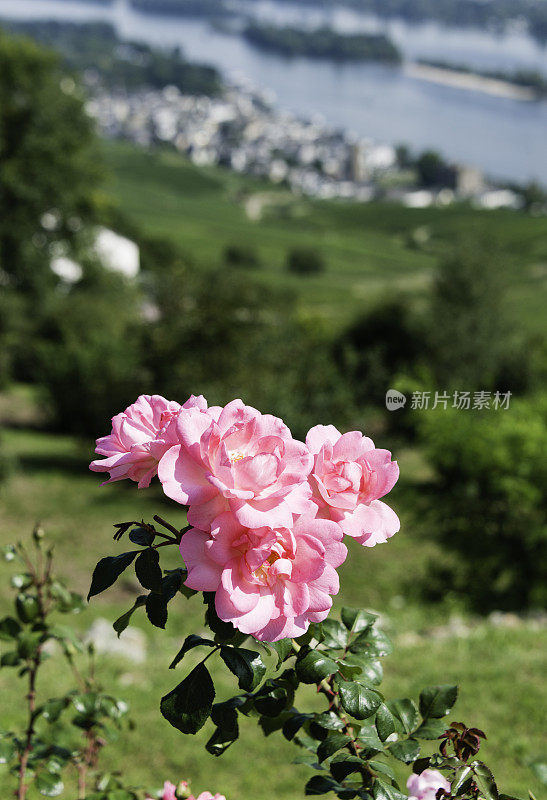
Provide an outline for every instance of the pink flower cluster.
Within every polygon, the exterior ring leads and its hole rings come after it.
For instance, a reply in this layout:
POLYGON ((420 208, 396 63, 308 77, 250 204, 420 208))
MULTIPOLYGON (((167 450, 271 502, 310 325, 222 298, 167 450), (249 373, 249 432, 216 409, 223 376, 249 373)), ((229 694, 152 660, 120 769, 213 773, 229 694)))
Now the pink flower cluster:
POLYGON ((108 482, 129 478, 145 488, 157 473, 166 495, 188 508, 187 517, 192 528, 182 538, 180 549, 188 570, 186 585, 200 591, 214 592, 218 617, 264 642, 303 635, 311 622, 320 622, 327 616, 340 585, 336 570, 346 558, 347 550, 342 541, 344 534, 369 547, 385 541, 400 529, 398 517, 382 500, 398 479, 398 467, 388 451, 375 448, 372 440, 355 431, 343 435, 333 426, 318 425, 310 430, 304 443, 295 440, 284 422, 235 400, 222 407, 209 407, 203 396, 192 397, 182 406, 157 395, 144 395, 114 419, 111 434, 97 440, 96 452, 106 458, 91 462, 91 470, 111 473, 108 482))
MULTIPOLYGON (((161 796, 161 800, 177 800, 180 798, 186 798, 186 800, 227 800, 224 796, 217 793, 214 795, 208 791, 203 792, 196 798, 192 795, 189 794, 188 785, 187 781, 181 781, 178 787, 168 781, 165 781, 161 796)), ((149 796, 146 800, 152 800, 149 796)))

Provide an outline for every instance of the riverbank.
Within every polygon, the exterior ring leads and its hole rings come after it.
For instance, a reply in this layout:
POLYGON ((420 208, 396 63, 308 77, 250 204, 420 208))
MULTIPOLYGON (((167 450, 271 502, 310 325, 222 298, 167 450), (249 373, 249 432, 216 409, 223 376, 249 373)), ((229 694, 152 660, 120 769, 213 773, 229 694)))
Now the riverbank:
POLYGON ((432 66, 414 62, 410 62, 404 65, 405 74, 412 78, 464 90, 482 93, 506 99, 527 102, 537 100, 537 93, 531 88, 517 85, 507 81, 487 77, 468 72, 432 66))

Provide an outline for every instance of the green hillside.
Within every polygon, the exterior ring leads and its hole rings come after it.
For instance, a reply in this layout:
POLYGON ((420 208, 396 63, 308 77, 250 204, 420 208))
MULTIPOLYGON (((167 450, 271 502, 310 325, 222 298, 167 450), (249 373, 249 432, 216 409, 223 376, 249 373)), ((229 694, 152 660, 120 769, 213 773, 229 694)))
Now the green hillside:
POLYGON ((363 311, 386 292, 403 291, 416 303, 425 296, 437 261, 467 233, 474 230, 505 251, 510 289, 508 302, 511 313, 532 331, 544 329, 544 310, 547 299, 547 225, 544 217, 536 218, 512 211, 478 211, 462 204, 448 208, 410 209, 394 204, 313 201, 295 196, 271 184, 217 168, 197 168, 172 150, 147 152, 123 143, 104 143, 104 156, 110 171, 109 191, 124 211, 144 232, 169 238, 204 268, 220 264, 225 247, 236 242, 255 249, 263 266, 254 273, 266 286, 286 287, 298 294, 301 313, 321 316, 331 328, 339 328, 358 311, 363 311), (326 271, 318 276, 294 276, 284 268, 288 249, 297 246, 319 248, 325 257, 326 271))

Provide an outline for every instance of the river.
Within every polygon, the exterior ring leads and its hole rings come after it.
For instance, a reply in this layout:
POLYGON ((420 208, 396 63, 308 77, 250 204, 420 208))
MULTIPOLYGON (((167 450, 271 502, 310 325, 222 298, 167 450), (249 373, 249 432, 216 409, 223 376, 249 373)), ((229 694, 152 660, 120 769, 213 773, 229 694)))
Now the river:
MULTIPOLYGON (((450 159, 477 166, 493 177, 521 182, 536 179, 547 185, 547 102, 527 102, 422 80, 403 68, 372 64, 338 64, 301 58, 289 59, 254 49, 240 37, 214 30, 207 21, 136 13, 125 0, 118 0, 111 6, 68 0, 0 0, 0 17, 19 19, 102 20, 112 22, 121 37, 141 40, 155 46, 180 46, 188 58, 217 65, 227 77, 244 76, 258 86, 274 90, 279 106, 304 115, 319 114, 331 123, 383 142, 406 143, 416 150, 434 147, 450 159)), ((292 3, 277 4, 271 0, 254 0, 252 7, 262 19, 271 19, 279 23, 329 24, 338 30, 386 30, 400 47, 406 59, 435 58, 491 69, 537 68, 547 74, 547 51, 519 29, 501 35, 465 29, 447 29, 435 23, 414 26, 398 20, 388 22, 341 8, 314 11, 292 3)), ((243 10, 251 7, 247 0, 232 0, 243 10)))

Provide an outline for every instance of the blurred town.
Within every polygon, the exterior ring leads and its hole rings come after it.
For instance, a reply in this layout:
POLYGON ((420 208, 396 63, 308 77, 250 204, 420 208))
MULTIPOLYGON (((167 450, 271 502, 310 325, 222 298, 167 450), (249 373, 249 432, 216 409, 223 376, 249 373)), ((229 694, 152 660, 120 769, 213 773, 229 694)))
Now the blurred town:
POLYGON ((277 108, 270 93, 242 84, 228 85, 220 98, 182 94, 174 85, 161 90, 113 91, 97 87, 87 105, 88 112, 97 120, 102 134, 111 138, 126 139, 143 147, 170 144, 199 166, 221 165, 240 172, 267 178, 275 183, 285 182, 292 191, 321 199, 341 198, 364 202, 379 198, 399 202, 409 207, 426 207, 433 204, 446 205, 458 200, 470 200, 480 208, 520 208, 524 202, 518 193, 506 187, 496 186, 487 180, 480 169, 465 165, 439 163, 437 176, 432 176, 433 188, 416 187, 407 163, 402 162, 396 147, 353 135, 328 125, 319 118, 305 119, 277 108))

